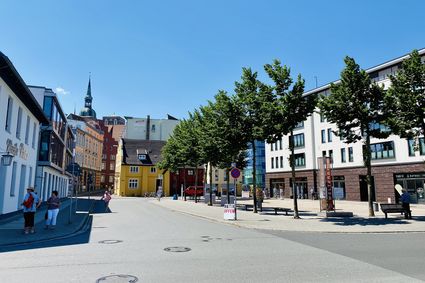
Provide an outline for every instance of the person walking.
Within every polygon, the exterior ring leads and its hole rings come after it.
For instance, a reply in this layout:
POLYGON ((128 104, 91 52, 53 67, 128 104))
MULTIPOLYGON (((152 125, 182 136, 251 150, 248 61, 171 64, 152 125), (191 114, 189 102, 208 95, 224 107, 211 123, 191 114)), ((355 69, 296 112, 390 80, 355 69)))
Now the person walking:
POLYGON ((109 207, 109 203, 111 199, 111 195, 107 189, 101 199, 102 200, 104 201, 105 207, 105 211, 106 213, 109 207))
POLYGON ((400 200, 402 203, 402 207, 404 208, 405 212, 404 211, 405 219, 411 219, 410 201, 410 196, 408 192, 403 187, 402 192, 402 194, 400 200))
POLYGON ((54 190, 56 191, 52 191, 51 197, 47 200, 47 206, 48 204, 47 217, 46 222, 45 229, 55 229, 58 214, 60 205, 60 200, 58 196, 58 191, 54 190))
MULTIPOLYGON (((157 194, 157 198, 159 202, 162 196, 163 192, 162 186, 158 186, 157 194)), ((196 190, 197 190, 196 186, 195 185, 195 196, 197 192, 196 190)))
POLYGON ((33 187, 27 187, 27 192, 22 203, 24 218, 24 234, 35 233, 34 222, 35 213, 37 209, 41 204, 41 200, 35 192, 33 187))

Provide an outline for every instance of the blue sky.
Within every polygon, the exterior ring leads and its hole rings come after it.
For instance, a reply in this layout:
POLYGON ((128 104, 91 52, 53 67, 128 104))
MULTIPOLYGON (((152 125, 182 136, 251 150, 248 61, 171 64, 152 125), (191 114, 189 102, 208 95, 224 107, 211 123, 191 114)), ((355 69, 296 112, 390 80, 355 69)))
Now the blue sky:
POLYGON ((415 0, 297 1, 202 0, 156 1, 106 1, 102 0, 30 1, 3 0, 1 4, 0 29, 0 50, 9 57, 27 84, 40 85, 59 90, 61 104, 67 113, 82 109, 90 71, 92 75, 93 105, 99 116, 114 114, 139 117, 163 118, 168 113, 179 118, 186 117, 187 112, 207 103, 221 88, 233 93, 234 80, 239 80, 242 67, 251 67, 259 72, 261 78, 266 79, 262 66, 276 58, 291 67, 294 76, 299 72, 306 80, 306 90, 314 88, 316 75, 320 86, 337 79, 343 66, 343 57, 347 55, 354 57, 363 68, 368 68, 425 46, 424 17, 425 1, 415 0))

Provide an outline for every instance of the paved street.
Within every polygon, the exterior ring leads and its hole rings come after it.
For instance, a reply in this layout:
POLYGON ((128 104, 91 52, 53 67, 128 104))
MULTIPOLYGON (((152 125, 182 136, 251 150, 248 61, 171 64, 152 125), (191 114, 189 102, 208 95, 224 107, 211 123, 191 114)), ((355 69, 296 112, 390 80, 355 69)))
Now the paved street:
POLYGON ((0 270, 1 282, 95 282, 100 277, 117 274, 126 274, 138 277, 140 282, 314 282, 320 281, 345 282, 414 282, 418 279, 425 280, 425 270, 421 265, 424 253, 423 233, 390 234, 377 236, 373 234, 357 235, 352 234, 332 235, 321 233, 277 232, 266 232, 237 227, 171 211, 140 198, 119 198, 111 200, 111 213, 93 214, 92 230, 69 239, 42 243, 37 245, 17 247, 1 254, 2 263, 0 270), (163 249, 168 247, 186 247, 192 249, 187 252, 168 252, 163 249), (390 256, 401 257, 401 260, 394 260, 390 256), (375 254, 376 249, 382 251, 380 255, 375 254), (108 243, 99 243, 108 239, 108 243), (114 240, 121 241, 113 244, 114 240))

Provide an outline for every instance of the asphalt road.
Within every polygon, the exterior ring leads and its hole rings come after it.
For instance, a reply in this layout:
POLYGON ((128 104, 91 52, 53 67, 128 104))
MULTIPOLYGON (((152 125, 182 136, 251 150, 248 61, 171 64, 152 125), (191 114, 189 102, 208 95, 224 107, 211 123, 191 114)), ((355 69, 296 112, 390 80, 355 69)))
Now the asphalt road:
MULTIPOLYGON (((419 282, 425 279, 423 234, 350 235, 267 232, 251 230, 213 222, 171 211, 154 205, 143 199, 128 198, 111 200, 111 213, 101 213, 93 215, 91 230, 71 238, 29 246, 21 246, 0 254, 0 282, 93 282, 105 276, 130 275, 137 277, 139 282, 419 282), (185 252, 172 252, 163 250, 170 247, 178 247, 191 249, 185 252), (399 261, 391 259, 399 256, 399 261)), ((115 281, 102 280, 98 282, 128 282, 129 277, 115 277, 115 281)))

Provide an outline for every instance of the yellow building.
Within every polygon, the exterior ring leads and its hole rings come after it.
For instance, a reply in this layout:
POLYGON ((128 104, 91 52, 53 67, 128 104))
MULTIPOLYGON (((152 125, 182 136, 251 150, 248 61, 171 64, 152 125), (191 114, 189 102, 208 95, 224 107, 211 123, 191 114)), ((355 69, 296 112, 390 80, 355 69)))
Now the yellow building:
POLYGON ((162 187, 163 193, 166 197, 170 195, 170 175, 169 171, 164 173, 155 166, 161 160, 161 150, 165 143, 164 141, 144 140, 121 139, 120 141, 116 158, 115 183, 115 194, 122 196, 145 196, 157 193, 158 188, 162 187))

